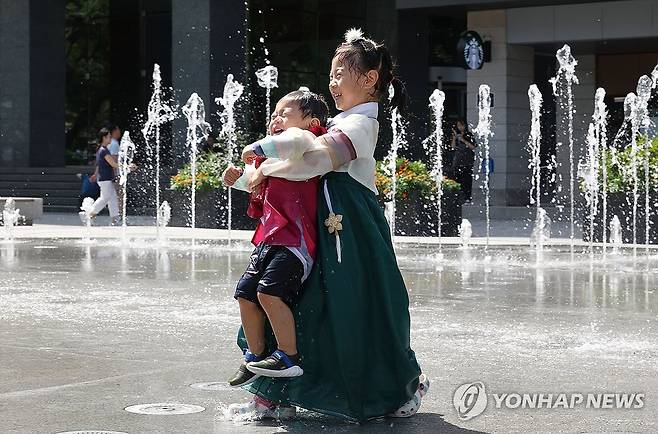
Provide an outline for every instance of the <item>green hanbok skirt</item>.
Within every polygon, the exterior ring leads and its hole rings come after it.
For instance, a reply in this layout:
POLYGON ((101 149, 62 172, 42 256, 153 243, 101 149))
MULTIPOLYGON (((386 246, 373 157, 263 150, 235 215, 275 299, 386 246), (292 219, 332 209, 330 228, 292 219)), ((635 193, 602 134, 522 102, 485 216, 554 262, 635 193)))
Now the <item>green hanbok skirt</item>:
MULTIPOLYGON (((410 323, 408 294, 392 246, 389 227, 375 194, 345 173, 332 172, 321 178, 318 201, 318 242, 316 263, 297 301, 292 308, 296 323, 298 349, 304 374, 297 378, 281 379, 262 377, 245 387, 249 391, 275 403, 288 404, 357 422, 384 416, 394 411, 411 398, 417 388, 420 369, 410 345, 410 323), (336 237, 324 224, 330 212, 325 197, 325 180, 334 214, 342 215, 340 238, 342 262, 337 261, 336 237)), ((276 343, 272 334, 268 332, 268 350, 276 350, 276 343)), ((248 347, 241 329, 237 344, 244 349, 248 347)))

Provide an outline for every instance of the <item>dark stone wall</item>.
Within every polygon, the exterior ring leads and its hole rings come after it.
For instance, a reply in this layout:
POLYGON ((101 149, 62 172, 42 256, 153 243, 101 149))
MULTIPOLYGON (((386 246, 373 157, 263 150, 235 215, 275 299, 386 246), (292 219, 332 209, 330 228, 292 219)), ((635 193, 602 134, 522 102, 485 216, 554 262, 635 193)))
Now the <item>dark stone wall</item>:
POLYGON ((30 141, 29 164, 34 167, 44 167, 63 166, 65 162, 65 135, 64 130, 65 108, 65 38, 64 34, 65 16, 65 0, 31 0, 29 12, 30 26, 29 38, 30 104, 30 141))

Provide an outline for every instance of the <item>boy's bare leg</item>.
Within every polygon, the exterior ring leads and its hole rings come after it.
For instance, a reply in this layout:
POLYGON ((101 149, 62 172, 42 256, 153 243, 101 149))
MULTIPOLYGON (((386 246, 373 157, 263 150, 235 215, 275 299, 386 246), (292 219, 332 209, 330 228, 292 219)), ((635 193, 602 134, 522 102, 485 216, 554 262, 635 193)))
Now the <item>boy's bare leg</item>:
POLYGON ((239 297, 240 314, 243 328, 247 342, 249 347, 249 351, 255 355, 263 355, 265 348, 265 335, 264 331, 265 323, 265 315, 258 305, 246 299, 239 297))
POLYGON ((258 292, 258 299, 266 313, 275 335, 279 349, 288 355, 297 355, 295 327, 293 315, 289 307, 278 297, 265 294, 258 292))

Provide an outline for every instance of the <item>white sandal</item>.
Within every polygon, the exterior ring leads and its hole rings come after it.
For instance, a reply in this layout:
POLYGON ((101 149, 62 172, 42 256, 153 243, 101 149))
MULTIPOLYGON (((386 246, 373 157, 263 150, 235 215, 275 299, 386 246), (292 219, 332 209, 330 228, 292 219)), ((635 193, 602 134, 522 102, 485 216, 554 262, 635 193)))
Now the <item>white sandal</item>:
POLYGON ((430 385, 429 378, 424 374, 419 375, 419 381, 418 388, 413 397, 393 413, 389 414, 390 417, 403 418, 411 417, 417 413, 422 403, 422 399, 426 394, 430 385))

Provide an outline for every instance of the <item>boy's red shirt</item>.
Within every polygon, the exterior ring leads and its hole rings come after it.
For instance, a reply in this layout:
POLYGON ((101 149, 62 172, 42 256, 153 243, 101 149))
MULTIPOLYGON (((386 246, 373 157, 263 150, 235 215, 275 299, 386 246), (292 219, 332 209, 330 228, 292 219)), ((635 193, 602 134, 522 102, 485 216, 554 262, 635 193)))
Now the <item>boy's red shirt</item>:
MULTIPOLYGON (((317 237, 317 192, 319 176, 305 181, 290 181, 282 178, 268 177, 261 185, 260 192, 251 194, 247 213, 251 218, 260 219, 251 242, 256 246, 263 242, 268 245, 276 245, 292 247, 301 247, 302 235, 310 256, 315 260, 317 237)), ((326 134, 326 128, 320 126, 308 129, 317 136, 326 134)), ((258 157, 254 166, 258 167, 266 158, 258 157)))

